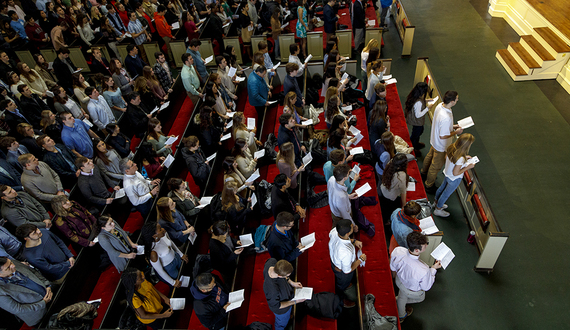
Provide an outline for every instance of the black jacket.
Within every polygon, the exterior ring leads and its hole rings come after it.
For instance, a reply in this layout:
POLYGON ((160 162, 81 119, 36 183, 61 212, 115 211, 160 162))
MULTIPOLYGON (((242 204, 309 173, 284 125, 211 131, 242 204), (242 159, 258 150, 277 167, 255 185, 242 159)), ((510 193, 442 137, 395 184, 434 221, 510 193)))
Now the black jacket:
POLYGON ((37 143, 33 137, 28 136, 19 140, 19 143, 27 148, 30 153, 31 153, 38 158, 38 159, 43 160, 43 150, 37 143))
POLYGON ((114 187, 113 183, 104 172, 102 174, 96 165, 93 170, 93 176, 88 176, 81 174, 78 179, 78 185, 83 196, 93 204, 104 207, 106 204, 106 199, 111 197, 112 193, 108 191, 108 187, 114 187))
POLYGON ((276 260, 280 260, 284 259, 292 263, 296 258, 302 254, 302 253, 297 247, 299 243, 295 238, 290 230, 286 232, 286 235, 279 232, 276 228, 276 222, 274 222, 271 229, 266 245, 271 258, 275 258, 276 260))
POLYGON ((358 0, 354 2, 353 7, 353 19, 352 24, 353 28, 358 29, 366 28, 365 27, 365 10, 363 6, 362 2, 358 0))
POLYGON ((219 144, 218 144, 221 138, 221 132, 218 128, 213 125, 209 125, 207 129, 200 129, 200 137, 201 147, 203 151, 209 155, 217 151, 219 144))
POLYGON ((133 78, 138 75, 142 77, 144 65, 145 66, 149 65, 143 61, 140 56, 141 55, 136 55, 135 59, 131 56, 127 54, 125 61, 125 67, 126 69, 133 78))
POLYGON ((324 21, 324 30, 327 34, 334 33, 336 30, 336 23, 338 20, 338 16, 337 18, 334 10, 328 3, 323 7, 324 21))
POLYGON ((54 72, 58 80, 58 84, 67 89, 72 89, 72 73, 69 69, 68 65, 64 61, 68 62, 74 70, 78 70, 69 58, 62 61, 58 56, 53 62, 53 66, 54 72))
POLYGON ((210 165, 205 164, 206 158, 201 150, 199 149, 195 152, 190 151, 188 148, 184 147, 181 151, 184 159, 186 163, 187 167, 193 178, 195 182, 202 190, 205 186, 209 176, 211 169, 210 165))
POLYGON ((301 148, 300 142, 297 138, 295 131, 295 129, 289 130, 282 125, 279 127, 277 140, 279 148, 283 144, 287 142, 291 142, 294 146, 295 158, 295 164, 298 168, 302 165, 301 148))
POLYGON ((296 207, 297 203, 295 199, 287 192, 282 192, 278 187, 274 185, 271 192, 271 200, 272 212, 275 219, 276 219, 278 214, 285 211, 290 213, 294 215, 295 220, 299 220, 300 216, 296 211, 296 207))
POLYGON ((23 114, 30 122, 35 128, 40 128, 41 114, 43 110, 51 110, 41 99, 38 95, 34 94, 33 93, 31 97, 27 97, 22 94, 20 100, 21 110, 23 114))
POLYGON ((295 104, 295 106, 300 107, 302 107, 302 100, 303 96, 298 84, 297 79, 288 74, 287 74, 284 80, 284 95, 286 95, 291 91, 295 92, 297 96, 295 104))
POLYGON ((112 74, 109 70, 109 64, 107 60, 103 57, 102 56, 102 60, 103 64, 94 58, 92 60, 91 69, 92 73, 100 73, 104 75, 112 76, 112 74))
POLYGON ((2 61, 0 61, 0 77, 3 81, 7 81, 7 73, 11 71, 18 73, 17 65, 15 61, 11 59, 10 58, 8 64, 7 64, 2 61))
POLYGON ((139 138, 142 138, 146 132, 148 128, 148 119, 147 114, 151 112, 146 109, 146 106, 142 103, 138 106, 133 105, 129 102, 127 106, 126 112, 126 116, 129 126, 129 131, 135 133, 133 134, 139 138))
POLYGON ((24 190, 23 189, 20 179, 22 175, 11 165, 4 159, 0 158, 0 165, 9 175, 3 174, 5 173, 0 172, 0 184, 7 185, 18 191, 24 190))
POLYGON ((23 118, 7 110, 4 113, 5 118, 4 120, 8 125, 10 129, 10 133, 9 131, 10 136, 18 138, 20 136, 18 132, 17 133, 17 128, 18 124, 23 123, 28 123, 29 120, 30 125, 32 122, 26 115, 20 111, 20 115, 21 113, 26 119, 23 118), (28 121, 25 120, 27 119, 28 121))
MULTIPOLYGON (((222 275, 224 279, 224 282, 231 286, 231 279, 233 278, 234 272, 236 268, 236 260, 238 256, 234 251, 230 250, 225 244, 216 239, 211 238, 209 244, 210 253, 210 257, 212 268, 219 271, 222 275)), ((237 240, 228 235, 227 239, 231 239, 233 244, 234 248, 238 249, 237 240)))
POLYGON ((70 161, 73 165, 76 159, 76 155, 69 150, 65 145, 61 144, 56 144, 56 146, 61 152, 54 153, 46 150, 44 153, 43 160, 46 163, 59 175, 61 179, 69 185, 69 184, 77 182, 76 171, 75 165, 71 168, 66 159, 70 161))
POLYGON ((107 143, 117 151, 122 158, 123 158, 127 157, 130 153, 131 152, 130 147, 130 140, 126 136, 121 133, 120 133, 116 136, 109 136, 107 140, 107 143))
POLYGON ((224 290, 222 285, 216 279, 216 285, 213 290, 207 293, 204 293, 198 289, 195 282, 192 283, 190 290, 194 298, 193 305, 194 311, 202 324, 206 328, 215 330, 223 328, 226 324, 227 314, 223 307, 228 302, 229 294, 224 290))

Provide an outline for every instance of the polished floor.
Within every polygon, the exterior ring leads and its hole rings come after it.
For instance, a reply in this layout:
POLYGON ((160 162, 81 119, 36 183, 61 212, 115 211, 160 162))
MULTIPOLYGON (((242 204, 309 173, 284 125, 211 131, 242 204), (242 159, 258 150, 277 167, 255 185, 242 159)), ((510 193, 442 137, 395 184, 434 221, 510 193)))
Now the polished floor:
MULTIPOLYGON (((400 59, 401 43, 393 26, 384 36, 386 45, 381 57, 393 59, 392 72, 397 81, 402 104, 412 87, 417 57, 428 57, 435 78, 442 92, 456 89, 459 93, 459 103, 453 108, 455 120, 472 115, 476 126, 466 130, 477 138, 470 152, 481 160, 476 169, 498 220, 510 237, 492 273, 480 275, 472 270, 479 256, 476 248, 466 242, 468 228, 456 195, 448 200, 452 217, 436 219, 437 224, 444 233, 444 241, 457 255, 447 270, 438 272, 435 284, 423 303, 415 305, 413 315, 403 323, 402 329, 569 329, 570 319, 568 298, 570 265, 568 233, 570 229, 568 217, 570 170, 570 154, 568 146, 570 139, 570 97, 554 80, 534 82, 513 82, 495 57, 495 52, 520 38, 504 20, 487 15, 487 0, 403 0, 410 21, 416 28, 411 59, 400 59)), ((430 128, 426 127, 422 141, 428 144, 430 128)))

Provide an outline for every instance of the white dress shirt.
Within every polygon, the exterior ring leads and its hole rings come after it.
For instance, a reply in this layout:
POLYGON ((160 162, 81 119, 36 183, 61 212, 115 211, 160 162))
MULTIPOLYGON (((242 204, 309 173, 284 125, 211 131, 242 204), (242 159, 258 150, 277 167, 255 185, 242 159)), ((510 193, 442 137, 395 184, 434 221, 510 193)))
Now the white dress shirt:
POLYGON ((87 107, 91 118, 93 123, 100 129, 105 129, 108 124, 116 122, 114 115, 108 104, 102 95, 99 95, 98 100, 90 99, 87 107))
POLYGON ((336 227, 329 232, 329 250, 330 256, 332 263, 344 273, 349 274, 352 268, 352 264, 356 259, 356 251, 355 247, 350 240, 346 240, 339 237, 336 227))
POLYGON ((138 171, 133 175, 129 175, 125 174, 123 178, 123 185, 125 192, 129 199, 131 203, 135 206, 143 204, 153 197, 150 193, 151 189, 151 181, 145 179, 138 171))
POLYGON ((347 188, 344 184, 338 184, 334 176, 331 176, 328 181, 327 185, 329 204, 332 214, 338 217, 352 221, 351 211, 351 207, 348 193, 347 188))
POLYGON ((397 275, 403 285, 408 289, 412 291, 428 291, 432 286, 435 280, 435 277, 437 270, 429 267, 426 263, 419 259, 419 256, 415 256, 410 253, 409 250, 403 247, 396 247, 391 254, 390 267, 391 270, 397 272, 397 275))
MULTIPOLYGON (((304 71, 304 65, 300 60, 298 56, 293 55, 289 55, 289 59, 288 62, 290 63, 294 63, 298 64, 299 68, 296 77, 300 77, 303 75, 304 71)), ((268 69, 270 69, 269 67, 268 69)))
POLYGON ((453 139, 450 138, 446 139, 441 139, 440 136, 446 136, 450 135, 453 130, 453 125, 454 121, 452 111, 444 107, 442 102, 435 108, 430 139, 430 143, 436 151, 445 152, 447 148, 452 142, 453 139))
POLYGON ((152 250, 157 253, 158 257, 156 262, 151 262, 151 264, 156 271, 160 276, 163 279, 173 286, 176 279, 171 278, 168 274, 164 269, 164 267, 170 264, 174 259, 176 253, 182 258, 183 254, 176 245, 172 242, 167 233, 165 233, 165 236, 161 238, 158 242, 153 243, 153 247, 152 250))

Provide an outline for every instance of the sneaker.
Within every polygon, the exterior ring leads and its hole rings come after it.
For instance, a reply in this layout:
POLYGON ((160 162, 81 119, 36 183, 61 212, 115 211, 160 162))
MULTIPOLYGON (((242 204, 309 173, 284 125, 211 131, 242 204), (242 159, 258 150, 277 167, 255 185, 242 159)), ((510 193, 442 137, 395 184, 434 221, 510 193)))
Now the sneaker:
MULTIPOLYGON (((435 201, 431 204, 430 204, 433 210, 434 209, 436 208, 437 201, 435 201)), ((443 204, 442 208, 441 209, 443 210, 448 208, 448 205, 447 204, 443 204)))
POLYGON ((435 215, 441 217, 447 217, 451 214, 449 212, 445 211, 442 209, 435 209, 433 213, 433 215, 435 215))
POLYGON ((406 307, 406 313, 404 317, 400 317, 399 319, 401 324, 407 317, 408 317, 412 314, 413 310, 413 308, 411 307, 406 307))

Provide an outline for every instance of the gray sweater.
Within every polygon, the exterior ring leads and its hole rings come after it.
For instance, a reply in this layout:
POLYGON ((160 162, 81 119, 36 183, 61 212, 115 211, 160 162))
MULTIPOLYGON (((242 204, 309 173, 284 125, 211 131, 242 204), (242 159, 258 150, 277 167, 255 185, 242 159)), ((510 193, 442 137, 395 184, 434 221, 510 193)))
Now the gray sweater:
POLYGON ((101 172, 98 167, 93 167, 93 175, 89 176, 82 174, 78 177, 78 185, 81 192, 85 198, 95 205, 104 206, 106 205, 106 199, 111 197, 112 193, 108 191, 107 187, 111 187, 115 186, 114 182, 104 173, 101 172))
POLYGON ((63 186, 57 173, 45 163, 40 160, 38 166, 40 173, 38 174, 30 170, 24 169, 21 178, 22 186, 32 195, 42 202, 50 203, 55 197, 58 191, 63 191, 63 186))
MULTIPOLYGON (((128 259, 118 256, 122 253, 126 254, 131 253, 131 247, 126 245, 117 237, 111 233, 103 229, 102 229, 98 236, 100 245, 107 253, 111 261, 118 271, 121 272, 127 267, 128 259)), ((126 232, 115 221, 115 228, 118 232, 121 237, 128 243, 128 236, 126 232)))
POLYGON ((22 191, 19 191, 17 196, 22 200, 22 204, 18 204, 2 200, 1 214, 6 220, 14 226, 17 227, 23 224, 32 223, 40 228, 45 228, 46 224, 42 221, 51 218, 41 203, 27 193, 22 191))

